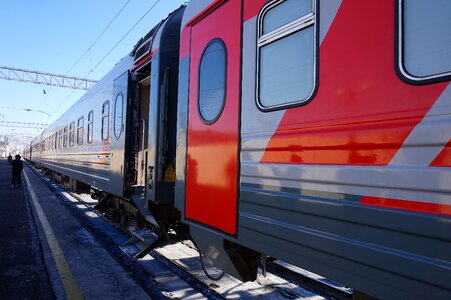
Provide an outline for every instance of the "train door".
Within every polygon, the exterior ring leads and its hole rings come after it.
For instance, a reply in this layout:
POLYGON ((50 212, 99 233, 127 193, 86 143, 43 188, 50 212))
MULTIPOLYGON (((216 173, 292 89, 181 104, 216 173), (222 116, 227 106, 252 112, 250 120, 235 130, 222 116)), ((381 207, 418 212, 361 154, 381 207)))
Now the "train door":
POLYGON ((123 198, 125 166, 124 167, 125 158, 126 114, 128 94, 128 80, 129 76, 128 71, 124 73, 114 81, 112 103, 111 110, 112 108, 111 134, 110 138, 111 144, 110 171, 110 187, 112 194, 123 198))
POLYGON ((236 234, 237 220, 238 151, 239 143, 240 78, 241 48, 242 0, 229 0, 213 7, 199 18, 195 20, 191 27, 191 38, 188 131, 186 188, 186 218, 196 221, 229 234, 236 234))
POLYGON ((139 82, 140 97, 139 104, 139 117, 140 123, 138 137, 138 157, 137 172, 138 176, 137 178, 137 182, 139 186, 145 186, 145 179, 147 176, 147 169, 148 141, 149 112, 150 86, 150 76, 149 76, 139 82))

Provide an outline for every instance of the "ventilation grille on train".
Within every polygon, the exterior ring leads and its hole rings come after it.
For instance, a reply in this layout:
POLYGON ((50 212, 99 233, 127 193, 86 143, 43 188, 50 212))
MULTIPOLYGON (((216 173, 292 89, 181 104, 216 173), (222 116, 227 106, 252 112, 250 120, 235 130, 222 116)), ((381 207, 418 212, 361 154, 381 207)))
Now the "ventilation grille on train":
POLYGON ((152 39, 151 39, 139 46, 134 55, 134 60, 135 62, 139 61, 139 60, 150 52, 150 50, 152 39))
POLYGON ((150 53, 153 39, 155 34, 162 23, 161 21, 160 23, 149 31, 138 43, 135 47, 134 51, 132 51, 132 55, 134 56, 134 61, 135 63, 141 59, 149 53, 150 53))

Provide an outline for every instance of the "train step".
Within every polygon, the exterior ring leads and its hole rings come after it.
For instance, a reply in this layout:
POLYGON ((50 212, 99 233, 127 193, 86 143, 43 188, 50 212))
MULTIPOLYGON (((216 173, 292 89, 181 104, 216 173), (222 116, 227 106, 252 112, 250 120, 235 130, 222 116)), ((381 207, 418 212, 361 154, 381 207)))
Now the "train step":
POLYGON ((158 222, 155 219, 150 213, 148 207, 147 201, 145 198, 145 186, 134 186, 134 193, 132 197, 132 198, 138 209, 144 217, 146 221, 158 228, 159 226, 158 222))
POLYGON ((130 239, 123 244, 120 248, 126 253, 136 259, 142 258, 151 251, 152 251, 155 245, 159 238, 157 234, 151 231, 143 229, 135 229, 130 231, 131 235, 130 239), (132 248, 136 250, 130 250, 130 246, 136 246, 132 248))

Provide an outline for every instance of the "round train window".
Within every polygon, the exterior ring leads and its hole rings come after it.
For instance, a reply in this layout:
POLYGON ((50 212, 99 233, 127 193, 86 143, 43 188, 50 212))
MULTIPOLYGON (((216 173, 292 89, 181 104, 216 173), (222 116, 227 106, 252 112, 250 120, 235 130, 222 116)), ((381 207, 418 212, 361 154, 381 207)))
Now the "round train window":
POLYGON ((220 40, 216 39, 210 43, 204 51, 200 62, 199 81, 199 112, 204 122, 208 124, 212 124, 219 118, 224 106, 226 90, 226 51, 224 43, 220 40))
POLYGON ((119 93, 116 97, 115 101, 114 112, 114 134, 117 139, 119 139, 121 135, 123 126, 123 97, 122 93, 119 93))

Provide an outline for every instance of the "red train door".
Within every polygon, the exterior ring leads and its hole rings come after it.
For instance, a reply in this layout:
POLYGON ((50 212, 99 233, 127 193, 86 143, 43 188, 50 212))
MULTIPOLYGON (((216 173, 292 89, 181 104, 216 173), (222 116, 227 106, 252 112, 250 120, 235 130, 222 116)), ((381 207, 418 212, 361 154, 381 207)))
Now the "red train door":
POLYGON ((231 234, 236 234, 237 220, 238 149, 239 135, 240 80, 242 5, 241 0, 231 0, 227 1, 217 1, 192 23, 191 32, 189 102, 186 191, 186 214, 187 218, 231 234))

